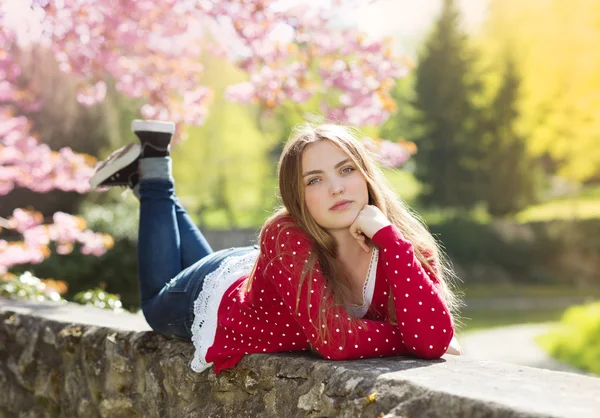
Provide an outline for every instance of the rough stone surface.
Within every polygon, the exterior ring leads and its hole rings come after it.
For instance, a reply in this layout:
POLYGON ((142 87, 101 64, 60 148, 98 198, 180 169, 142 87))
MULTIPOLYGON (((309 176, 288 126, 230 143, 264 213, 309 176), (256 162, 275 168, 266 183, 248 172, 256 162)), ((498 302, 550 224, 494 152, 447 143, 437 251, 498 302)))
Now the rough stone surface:
POLYGON ((215 376, 211 369, 198 375, 189 368, 194 348, 188 340, 166 337, 150 331, 142 316, 128 314, 118 314, 72 304, 35 304, 0 300, 0 417, 311 417, 598 417, 600 413, 600 379, 572 374, 450 356, 434 362, 400 357, 340 362, 326 361, 311 355, 287 354, 247 356, 238 366, 215 376))

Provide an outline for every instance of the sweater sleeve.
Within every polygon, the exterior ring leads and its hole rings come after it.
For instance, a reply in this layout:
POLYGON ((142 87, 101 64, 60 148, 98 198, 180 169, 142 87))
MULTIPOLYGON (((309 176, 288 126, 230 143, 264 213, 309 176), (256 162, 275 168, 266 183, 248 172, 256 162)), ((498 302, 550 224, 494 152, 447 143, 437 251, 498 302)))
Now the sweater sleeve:
POLYGON ((261 253, 269 261, 264 273, 265 277, 270 280, 281 298, 281 304, 285 305, 300 326, 311 345, 322 357, 335 360, 346 360, 382 356, 409 354, 402 340, 398 326, 388 323, 360 319, 349 316, 345 310, 338 306, 326 304, 334 307, 327 309, 322 307, 321 301, 325 298, 327 286, 318 262, 312 278, 308 275, 301 285, 300 281, 301 273, 311 253, 311 243, 306 234, 295 224, 283 220, 274 223, 263 232, 261 242, 261 253), (320 324, 328 327, 329 332, 328 337, 320 339, 318 329, 319 309, 325 309, 326 324, 320 324))
POLYGON ((449 311, 439 291, 439 283, 430 276, 430 272, 426 270, 415 256, 412 244, 406 239, 395 225, 389 225, 379 230, 372 238, 372 241, 381 248, 380 254, 391 289, 397 321, 405 344, 409 351, 420 357, 429 358, 438 358, 444 354, 454 334, 453 322, 449 311))

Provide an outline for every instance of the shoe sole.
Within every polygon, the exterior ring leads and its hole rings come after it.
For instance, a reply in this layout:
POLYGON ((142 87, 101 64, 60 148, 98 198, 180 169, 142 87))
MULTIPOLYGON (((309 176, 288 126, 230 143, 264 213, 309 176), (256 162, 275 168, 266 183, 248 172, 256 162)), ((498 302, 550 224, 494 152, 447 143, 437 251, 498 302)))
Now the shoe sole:
POLYGON ((169 133, 173 134, 175 131, 175 125, 173 122, 169 122, 152 120, 141 120, 137 119, 132 121, 131 126, 131 130, 134 132, 141 131, 154 132, 169 133))
POLYGON ((141 155, 141 145, 137 143, 133 143, 131 147, 123 154, 109 164, 108 164, 90 178, 89 183, 92 188, 96 188, 103 182, 110 177, 136 160, 141 155))

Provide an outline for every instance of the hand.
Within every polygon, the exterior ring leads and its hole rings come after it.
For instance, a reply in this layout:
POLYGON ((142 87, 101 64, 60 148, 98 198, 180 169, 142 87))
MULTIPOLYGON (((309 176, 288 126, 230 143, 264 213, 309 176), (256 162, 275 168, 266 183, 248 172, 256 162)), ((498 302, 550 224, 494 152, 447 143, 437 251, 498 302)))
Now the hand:
POLYGON ((462 349, 457 340, 456 337, 453 337, 450 343, 446 352, 446 354, 458 355, 462 355, 462 349))
POLYGON ((366 243, 366 238, 371 238, 382 228, 391 224, 391 223, 378 207, 371 205, 365 205, 358 215, 349 229, 350 233, 359 243, 366 252, 371 251, 366 243))

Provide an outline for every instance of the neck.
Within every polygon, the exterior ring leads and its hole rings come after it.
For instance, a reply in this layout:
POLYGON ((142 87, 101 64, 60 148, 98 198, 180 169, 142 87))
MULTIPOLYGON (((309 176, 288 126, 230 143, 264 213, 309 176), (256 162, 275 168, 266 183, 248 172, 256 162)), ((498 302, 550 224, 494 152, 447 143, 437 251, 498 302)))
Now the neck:
POLYGON ((337 259, 340 260, 359 260, 362 255, 366 254, 365 250, 361 247, 356 239, 350 234, 349 230, 345 229, 343 230, 331 230, 329 231, 337 243, 338 249, 337 259))

